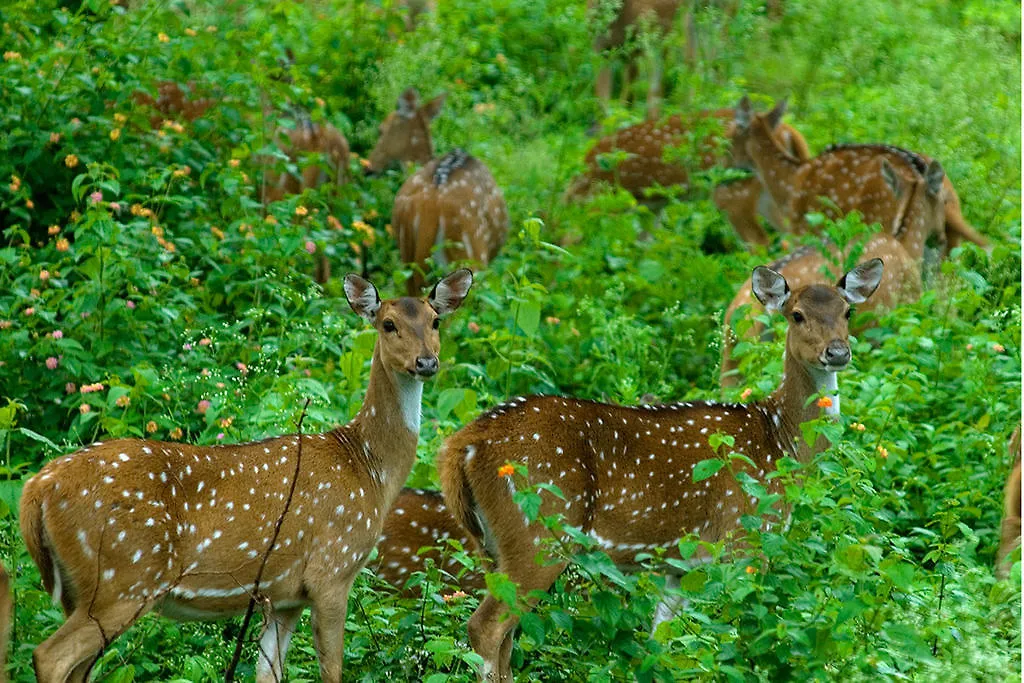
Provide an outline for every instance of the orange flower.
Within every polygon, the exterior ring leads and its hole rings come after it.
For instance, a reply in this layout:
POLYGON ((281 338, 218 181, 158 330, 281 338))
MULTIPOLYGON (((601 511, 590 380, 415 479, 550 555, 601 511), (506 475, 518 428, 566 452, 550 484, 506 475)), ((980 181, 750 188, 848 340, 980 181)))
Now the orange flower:
POLYGON ((127 407, 130 403, 130 399, 128 395, 121 395, 116 399, 115 404, 119 407, 123 407, 121 408, 127 407))
POLYGON ((166 43, 170 41, 170 39, 168 35, 162 32, 160 32, 157 37, 158 41, 164 43, 166 43))
POLYGON ((69 241, 65 238, 61 238, 63 239, 58 239, 55 246, 58 251, 64 252, 68 251, 69 247, 69 241))
POLYGON ((509 477, 513 475, 515 471, 515 469, 513 465, 506 463, 506 464, 498 468, 498 475, 504 477, 509 477))
POLYGON ((818 399, 817 403, 818 407, 823 408, 829 408, 833 406, 833 402, 831 398, 827 396, 823 396, 818 399))
POLYGON ((1002 344, 996 343, 992 345, 992 350, 996 352, 997 353, 1003 353, 1005 350, 1005 348, 1002 344))
POLYGON ((230 159, 228 163, 232 168, 237 168, 240 164, 240 160, 238 159, 230 159))
POLYGON ((866 426, 861 423, 855 422, 850 424, 850 428, 854 430, 859 432, 863 432, 866 430, 866 426))
POLYGON ((748 565, 745 569, 746 573, 750 574, 754 574, 757 573, 757 569, 755 567, 748 565))
POLYGON ((26 199, 25 204, 26 208, 31 209, 29 210, 34 209, 34 202, 30 199, 26 199))
POLYGON ((877 449, 879 456, 883 458, 883 459, 887 458, 889 454, 886 448, 882 446, 878 446, 877 449))
POLYGON ((59 233, 61 228, 57 225, 52 225, 48 227, 48 234, 51 235, 55 235, 59 233))
POLYGON ((752 393, 752 389, 748 387, 749 388, 745 388, 741 394, 741 399, 745 401, 749 398, 752 393))
POLYGON ((91 411, 91 407, 88 403, 84 403, 79 406, 79 410, 82 415, 84 415, 90 412, 91 411))
POLYGON ((172 439, 177 440, 181 439, 183 435, 183 431, 180 427, 176 427, 170 431, 169 436, 172 439))

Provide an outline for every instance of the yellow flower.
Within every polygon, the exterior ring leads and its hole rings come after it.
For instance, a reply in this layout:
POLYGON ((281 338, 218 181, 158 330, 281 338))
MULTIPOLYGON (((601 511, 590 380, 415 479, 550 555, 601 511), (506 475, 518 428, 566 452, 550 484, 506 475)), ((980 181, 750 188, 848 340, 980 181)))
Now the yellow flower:
POLYGON ((300 216, 306 216, 308 213, 308 209, 304 206, 299 205, 295 209, 295 215, 300 216))
POLYGON ((171 40, 170 39, 168 35, 162 32, 160 32, 157 37, 158 41, 163 43, 167 43, 171 40))
POLYGON ((51 132, 49 138, 49 143, 54 144, 59 143, 61 135, 55 132, 51 132))
POLYGON ((91 407, 88 403, 84 403, 79 406, 79 410, 82 415, 84 415, 90 412, 91 411, 91 407))
POLYGON ((127 407, 130 403, 130 399, 128 395, 121 395, 116 399, 115 404, 119 407, 123 407, 121 408, 127 407))
POLYGON ((79 161, 78 157, 74 154, 68 154, 64 160, 66 167, 70 168, 74 168, 78 165, 79 161))
POLYGON ((866 430, 866 426, 863 424, 858 422, 850 423, 850 428, 854 430, 854 431, 863 432, 866 430))
POLYGON ((506 463, 506 464, 498 468, 498 475, 502 477, 509 477, 513 475, 515 471, 515 469, 513 465, 506 463))
POLYGON ((159 238, 163 237, 164 231, 162 227, 155 225, 151 227, 151 233, 155 236, 159 238))
POLYGON ((145 428, 147 432, 151 434, 156 432, 158 430, 158 426, 155 421, 150 420, 147 423, 145 428))
POLYGON ((113 117, 116 123, 120 124, 124 124, 127 120, 127 116, 122 113, 115 113, 113 117))
POLYGON ((185 34, 190 37, 194 37, 197 35, 197 31, 194 29, 190 28, 186 28, 184 31, 185 34))
POLYGON ((216 227, 211 227, 211 232, 216 238, 220 239, 224 239, 225 235, 223 231, 216 227))
POLYGON ((880 445, 877 447, 877 451, 880 457, 885 458, 887 458, 889 454, 887 449, 880 445))
POLYGON ((992 350, 996 352, 997 353, 1003 353, 1005 350, 1005 348, 1002 344, 996 343, 992 345, 992 350))
POLYGON ((4 61, 19 61, 22 57, 20 53, 15 51, 6 51, 3 55, 4 61))
POLYGON ((233 168, 237 168, 240 164, 240 160, 238 159, 232 159, 227 163, 233 168))
POLYGON ((66 252, 69 248, 69 242, 66 238, 62 238, 56 241, 56 249, 61 252, 66 252))
POLYGON ((110 131, 109 136, 112 141, 116 141, 120 138, 121 131, 119 128, 115 128, 110 131))
POLYGON ((183 435, 183 431, 180 427, 176 427, 170 431, 169 436, 172 440, 177 440, 181 439, 183 435))

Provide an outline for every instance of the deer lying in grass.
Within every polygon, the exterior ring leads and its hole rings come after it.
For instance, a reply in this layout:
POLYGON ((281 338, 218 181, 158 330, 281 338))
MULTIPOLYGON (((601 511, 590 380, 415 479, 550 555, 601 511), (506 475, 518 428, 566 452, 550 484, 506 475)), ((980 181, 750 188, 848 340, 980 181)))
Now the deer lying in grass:
MULTIPOLYGON (((816 159, 800 165, 802 171, 795 178, 787 177, 771 160, 784 158, 785 153, 774 140, 765 138, 769 124, 759 115, 749 118, 749 101, 744 100, 737 110, 738 139, 758 166, 758 173, 770 184, 777 178, 784 187, 773 193, 780 206, 788 206, 784 199, 788 196, 789 219, 794 219, 793 211, 806 209, 821 196, 830 196, 843 212, 858 211, 870 222, 880 222, 883 231, 867 239, 861 258, 879 258, 885 263, 885 274, 877 292, 864 308, 888 310, 902 303, 916 301, 921 295, 921 276, 926 242, 930 236, 943 237, 947 196, 944 172, 940 164, 894 147, 867 145, 835 147, 816 159)), ((838 268, 816 249, 803 246, 769 266, 783 274, 794 288, 826 280, 837 275, 838 268)), ((732 350, 736 340, 732 332, 736 309, 749 305, 753 317, 761 312, 750 292, 749 280, 738 291, 726 312, 721 379, 722 386, 734 386, 738 381, 732 350)), ((753 323, 748 335, 755 338, 763 331, 759 323, 753 323)), ((833 260, 843 261, 837 249, 831 249, 833 260)))
POLYGON ((424 571, 427 559, 431 559, 436 567, 453 577, 452 582, 464 591, 480 589, 484 586, 482 574, 468 572, 459 577, 455 576, 462 565, 449 555, 446 540, 457 540, 468 552, 474 548, 474 542, 454 518, 446 506, 440 492, 420 489, 404 488, 384 521, 382 534, 378 546, 378 558, 374 571, 379 578, 404 593, 418 593, 418 590, 406 591, 405 584, 414 572, 424 571))
MULTIPOLYGON (((722 109, 711 112, 704 112, 689 121, 676 114, 661 122, 644 122, 621 130, 598 141, 585 157, 586 171, 573 181, 566 193, 567 200, 580 199, 588 195, 601 183, 621 186, 639 200, 657 207, 662 202, 645 197, 645 190, 658 185, 665 187, 689 185, 689 173, 682 163, 665 160, 666 151, 672 148, 685 147, 692 129, 708 118, 716 119, 721 123, 725 137, 733 147, 736 129, 734 109, 722 109), (601 168, 599 156, 620 150, 629 154, 613 169, 601 168)), ((775 227, 781 223, 780 212, 756 176, 720 183, 714 190, 714 202, 727 216, 741 238, 749 243, 763 245, 769 244, 769 237, 757 220, 759 214, 775 227)), ((807 142, 797 130, 781 121, 786 106, 784 100, 766 115, 774 137, 782 148, 795 158, 805 160, 810 158, 807 142)), ((697 164, 700 169, 706 170, 719 163, 729 167, 737 165, 732 156, 722 160, 715 153, 713 136, 708 136, 702 143, 703 151, 697 164)))
MULTIPOLYGON (((546 397, 518 398, 487 413, 448 438, 437 459, 443 494, 454 516, 478 541, 496 563, 495 571, 506 573, 523 596, 534 590, 547 590, 567 565, 563 562, 544 564, 535 560, 541 540, 550 534, 541 521, 528 522, 514 501, 513 492, 544 483, 557 485, 566 500, 543 492, 539 515, 562 514, 566 523, 589 535, 622 569, 634 568, 636 554, 666 547, 670 556, 678 556, 677 542, 691 533, 708 542, 717 542, 740 530, 739 519, 757 508, 727 468, 698 484, 692 481, 696 463, 715 457, 707 436, 720 431, 735 438, 734 449, 750 458, 755 466, 739 465, 739 469, 761 480, 769 492, 781 493, 779 478, 765 479, 781 457, 792 457, 806 463, 821 444, 809 447, 801 436, 799 425, 820 415, 812 396, 821 393, 831 398, 830 413, 838 414, 837 375, 851 360, 847 327, 850 305, 866 301, 882 278, 883 262, 873 259, 853 269, 833 285, 817 284, 791 290, 783 276, 763 266, 753 271, 753 291, 768 310, 781 313, 790 323, 787 335, 783 379, 775 394, 752 404, 683 403, 626 407, 568 398, 546 397), (501 476, 498 470, 508 464, 525 467, 528 478, 501 476)), ((512 681, 510 666, 511 636, 518 619, 502 601, 488 595, 469 621, 471 647, 483 658, 482 681, 512 681)))
POLYGON ((996 576, 1001 579, 1007 578, 1013 564, 1011 556, 1016 549, 1020 548, 1021 542, 1021 427, 1017 426, 1010 440, 1009 449, 1010 454, 1015 457, 1015 463, 1008 478, 1004 492, 1004 509, 1001 527, 1000 543, 996 556, 996 576))
POLYGON ((460 307, 471 286, 472 274, 463 268, 440 280, 426 299, 403 298, 381 301, 374 285, 352 274, 345 278, 345 292, 352 310, 371 322, 378 332, 364 404, 352 422, 324 434, 284 436, 246 444, 207 447, 129 439, 96 444, 51 462, 26 483, 21 501, 21 529, 31 556, 39 568, 46 589, 63 607, 68 620, 34 651, 35 671, 40 682, 84 681, 103 648, 152 608, 176 619, 210 619, 244 612, 254 592, 266 599, 267 621, 260 643, 257 681, 281 681, 287 645, 305 605, 312 606, 314 643, 319 656, 322 681, 340 682, 348 591, 378 539, 385 515, 398 495, 416 457, 423 382, 438 372, 439 319, 460 307), (263 564, 263 580, 253 586, 263 564))
POLYGON ((419 108, 417 91, 410 87, 399 98, 396 110, 382 124, 380 137, 369 158, 367 172, 375 173, 399 161, 426 162, 424 166, 405 181, 395 199, 392 215, 392 225, 403 263, 413 264, 414 273, 407 283, 409 293, 421 290, 427 260, 432 254, 442 269, 453 260, 470 260, 486 267, 505 242, 509 223, 507 207, 502 193, 485 164, 459 149, 434 159, 429 124, 439 111, 444 99, 443 94, 419 108))

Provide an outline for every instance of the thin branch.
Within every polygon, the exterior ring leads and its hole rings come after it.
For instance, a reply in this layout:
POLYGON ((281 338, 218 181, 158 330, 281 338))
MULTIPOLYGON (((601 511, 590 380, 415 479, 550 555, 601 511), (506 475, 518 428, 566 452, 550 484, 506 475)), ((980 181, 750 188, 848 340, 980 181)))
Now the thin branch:
POLYGON ((290 508, 299 476, 302 456, 302 427, 311 399, 307 398, 297 423, 298 439, 298 448, 294 472, 284 507, 275 524, 274 530, 263 556, 255 577, 250 598, 236 642, 234 653, 225 674, 225 683, 233 683, 235 679, 235 672, 240 659, 245 637, 255 609, 256 603, 260 598, 260 583, 270 555, 275 545, 285 518, 290 508))

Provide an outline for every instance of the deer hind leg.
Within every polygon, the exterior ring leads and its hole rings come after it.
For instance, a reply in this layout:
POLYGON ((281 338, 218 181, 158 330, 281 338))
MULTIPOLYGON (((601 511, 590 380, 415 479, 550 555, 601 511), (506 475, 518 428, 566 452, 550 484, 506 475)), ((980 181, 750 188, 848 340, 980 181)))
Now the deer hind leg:
POLYGON ((768 246, 769 236, 759 223, 757 217, 762 190, 760 182, 755 179, 749 180, 739 180, 717 186, 714 191, 714 200, 719 209, 723 211, 741 239, 749 245, 768 246))
MULTIPOLYGON (((487 683, 512 683, 510 662, 513 634, 519 619, 512 615, 507 605, 489 594, 481 603, 469 621, 469 641, 474 650, 484 660, 480 675, 481 680, 487 683)), ((514 567, 499 566, 498 571, 506 571, 510 579, 518 583, 518 595, 525 596, 533 590, 547 590, 566 567, 564 563, 548 566, 536 566, 533 561, 533 553, 514 567)))
POLYGON ((41 683, 75 683, 87 681, 90 670, 106 646, 111 642, 151 607, 151 603, 130 601, 122 601, 104 609, 93 607, 91 615, 88 605, 80 605, 57 631, 34 650, 33 657, 37 680, 41 683))
POLYGON ((264 630, 259 643, 259 649, 256 679, 258 683, 278 683, 283 680, 283 673, 285 657, 298 621, 303 611, 302 607, 286 609, 275 609, 264 626, 264 630))

